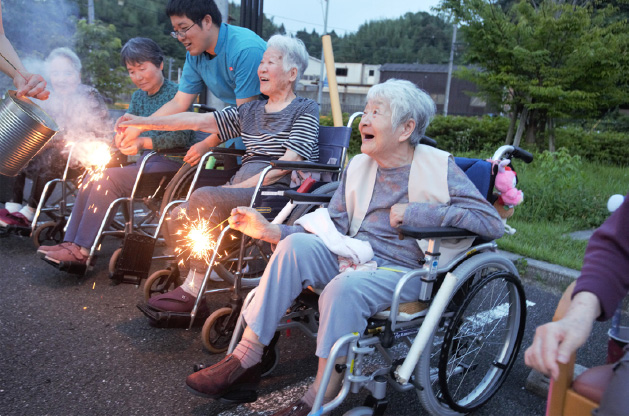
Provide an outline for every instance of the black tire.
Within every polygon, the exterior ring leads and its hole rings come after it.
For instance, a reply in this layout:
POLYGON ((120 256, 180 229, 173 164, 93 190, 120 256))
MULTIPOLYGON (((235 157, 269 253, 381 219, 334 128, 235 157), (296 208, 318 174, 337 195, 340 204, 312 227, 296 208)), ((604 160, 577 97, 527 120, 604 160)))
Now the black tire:
POLYGON ((169 182, 165 190, 160 207, 159 213, 163 215, 167 205, 172 201, 179 199, 185 199, 195 174, 197 168, 185 163, 169 182))
POLYGON ((112 279, 115 274, 116 270, 116 266, 118 259, 120 256, 122 251, 122 247, 119 248, 115 250, 110 258, 108 266, 109 273, 109 277, 112 279))
MULTIPOLYGON (((431 415, 453 416, 467 413, 466 404, 451 407, 442 389, 439 372, 440 367, 447 364, 441 364, 442 355, 441 351, 448 346, 445 345, 446 336, 451 336, 454 340, 454 335, 448 335, 457 332, 455 325, 460 314, 470 310, 471 303, 478 293, 477 288, 484 286, 483 282, 488 279, 496 273, 512 275, 513 279, 519 280, 517 270, 511 261, 496 253, 490 252, 484 252, 476 255, 466 260, 452 272, 457 278, 456 286, 450 298, 442 319, 433 331, 427 344, 414 371, 415 383, 418 387, 416 391, 423 406, 431 415)), ((518 294, 514 294, 515 305, 509 309, 509 315, 514 317, 513 321, 516 326, 514 330, 516 334, 523 330, 525 315, 525 302, 522 291, 522 297, 518 294)), ((513 358, 517 353, 522 334, 509 340, 508 350, 513 358)), ((492 396, 483 392, 478 398, 483 401, 475 400, 470 404, 476 408, 486 402, 492 396)), ((515 286, 510 285, 509 287, 519 293, 515 286)), ((493 393, 500 386, 496 384, 493 393)))
POLYGON ((172 290, 182 284, 181 279, 177 276, 172 274, 174 272, 168 269, 163 269, 155 272, 148 277, 144 285, 143 290, 145 300, 148 301, 153 296, 157 294, 162 294, 172 290))
POLYGON ((235 328, 226 328, 226 324, 232 311, 231 307, 224 307, 214 311, 206 320, 201 331, 202 342, 205 348, 212 353, 221 353, 227 351, 234 329, 235 328))
POLYGON ((63 242, 64 235, 63 226, 55 221, 49 221, 39 226, 33 231, 32 238, 34 244, 36 248, 38 248, 43 245, 54 245, 59 244, 63 242))

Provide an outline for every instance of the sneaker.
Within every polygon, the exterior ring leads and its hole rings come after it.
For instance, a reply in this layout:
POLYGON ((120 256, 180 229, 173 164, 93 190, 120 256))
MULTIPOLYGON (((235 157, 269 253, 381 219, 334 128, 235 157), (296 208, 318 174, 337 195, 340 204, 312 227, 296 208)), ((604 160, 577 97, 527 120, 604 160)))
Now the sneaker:
POLYGON ((56 245, 48 246, 43 245, 38 248, 37 253, 39 255, 43 258, 44 257, 50 252, 56 251, 66 247, 67 246, 73 244, 70 242, 65 242, 56 245))
POLYGON ((191 312, 196 301, 196 297, 184 291, 182 287, 180 286, 169 292, 152 297, 146 303, 153 308, 161 311, 186 313, 187 312, 191 312))
POLYGON ((79 246, 73 243, 71 243, 58 250, 46 252, 45 260, 58 264, 62 262, 69 262, 73 263, 86 264, 88 259, 88 255, 82 254, 79 246))
POLYGON ((273 414, 272 416, 307 416, 311 412, 312 408, 304 402, 300 400, 298 400, 287 407, 273 414))
POLYGON ((219 399, 227 395, 233 395, 236 393, 255 392, 261 377, 261 365, 259 364, 247 369, 242 368, 239 360, 231 354, 213 366, 203 369, 190 375, 186 379, 186 383, 189 389, 193 394, 212 399, 219 399))

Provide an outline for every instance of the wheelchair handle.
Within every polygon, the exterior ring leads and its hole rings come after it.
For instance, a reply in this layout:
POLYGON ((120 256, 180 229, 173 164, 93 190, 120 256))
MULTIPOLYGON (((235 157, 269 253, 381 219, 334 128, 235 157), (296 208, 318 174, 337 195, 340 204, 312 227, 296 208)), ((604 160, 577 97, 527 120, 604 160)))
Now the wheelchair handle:
POLYGON ((199 112, 204 113, 209 112, 213 112, 217 111, 215 108, 207 106, 208 105, 196 103, 192 105, 194 106, 192 107, 199 109, 199 112))
POLYGON ((413 227, 405 225, 398 226, 398 235, 399 239, 403 239, 406 237, 411 237, 417 239, 448 238, 453 238, 476 237, 477 234, 464 229, 453 227, 413 227))
POLYGON ((497 149, 492 158, 492 160, 497 161, 508 158, 517 158, 523 161, 528 164, 533 161, 533 155, 530 153, 518 147, 510 145, 504 145, 497 149))

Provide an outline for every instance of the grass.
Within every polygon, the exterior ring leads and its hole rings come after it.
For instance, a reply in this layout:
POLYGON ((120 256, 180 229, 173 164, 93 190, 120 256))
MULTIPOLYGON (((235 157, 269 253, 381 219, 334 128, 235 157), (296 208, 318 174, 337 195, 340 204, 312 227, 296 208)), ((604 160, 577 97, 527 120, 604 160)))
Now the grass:
POLYGON ((581 269, 587 241, 573 239, 566 235, 574 230, 569 225, 544 222, 533 223, 529 221, 521 221, 510 219, 507 223, 518 231, 513 235, 505 235, 497 241, 499 248, 511 252, 527 257, 548 262, 577 270, 581 269))

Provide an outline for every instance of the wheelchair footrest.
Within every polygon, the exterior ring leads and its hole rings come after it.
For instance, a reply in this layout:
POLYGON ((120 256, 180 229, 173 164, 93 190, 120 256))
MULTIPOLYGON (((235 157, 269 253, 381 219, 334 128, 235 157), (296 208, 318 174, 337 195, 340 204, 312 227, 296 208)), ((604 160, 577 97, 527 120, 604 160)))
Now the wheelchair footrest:
POLYGON ((13 234, 21 236, 25 236, 27 237, 31 235, 31 227, 27 227, 15 225, 10 225, 5 228, 7 233, 13 234))
POLYGON ((64 262, 56 263, 45 258, 44 259, 45 261, 60 270, 72 274, 84 274, 88 269, 88 265, 84 263, 74 262, 64 262))
MULTIPOLYGON (((154 308, 145 302, 141 302, 136 305, 137 307, 149 320, 149 325, 159 328, 188 328, 191 317, 190 313, 165 311, 154 308)), ((209 315, 209 311, 204 301, 200 306, 194 321, 194 327, 202 326, 209 315)))
POLYGON ((151 265, 152 257, 156 241, 153 237, 130 233, 125 236, 120 254, 116 262, 115 269, 110 277, 111 279, 120 283, 140 284, 141 279, 146 279, 151 265), (125 276, 135 276, 137 279, 129 279, 125 276))

